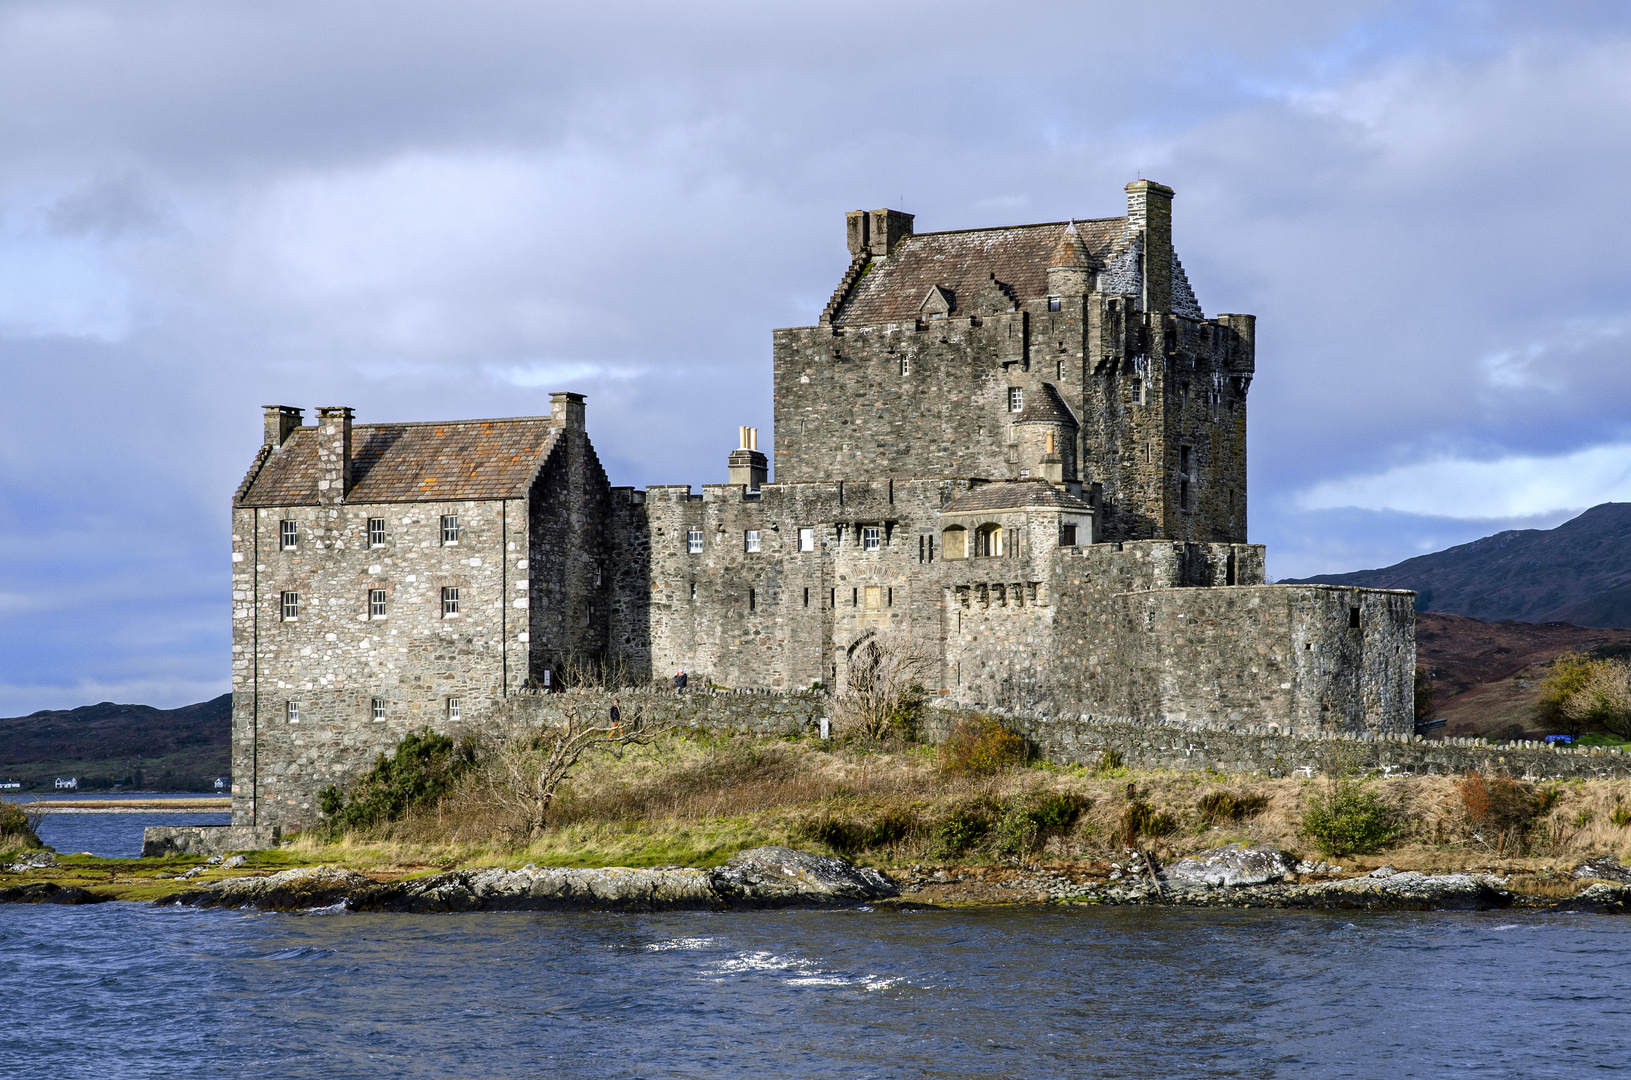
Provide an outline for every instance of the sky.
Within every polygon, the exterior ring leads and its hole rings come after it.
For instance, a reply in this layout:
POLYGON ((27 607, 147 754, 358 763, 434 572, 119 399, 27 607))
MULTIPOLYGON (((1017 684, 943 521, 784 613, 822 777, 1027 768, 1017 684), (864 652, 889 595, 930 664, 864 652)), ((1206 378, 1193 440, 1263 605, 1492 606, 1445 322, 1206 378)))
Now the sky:
POLYGON ((721 482, 738 424, 771 431, 771 328, 813 324, 845 266, 844 211, 888 206, 914 213, 919 231, 1121 215, 1126 182, 1144 176, 1175 188, 1174 240, 1204 311, 1257 314, 1257 376, 1250 395, 1250 539, 1268 545, 1272 578, 1376 567, 1511 527, 1550 527, 1601 501, 1631 499, 1631 198, 1631 7, 1621 3, 1480 3, 867 3, 205 2, 0 4, 0 716, 111 700, 177 707, 229 687, 229 499, 261 440, 260 405, 352 405, 360 422, 546 414, 550 390, 585 392, 591 435, 614 484, 721 482))

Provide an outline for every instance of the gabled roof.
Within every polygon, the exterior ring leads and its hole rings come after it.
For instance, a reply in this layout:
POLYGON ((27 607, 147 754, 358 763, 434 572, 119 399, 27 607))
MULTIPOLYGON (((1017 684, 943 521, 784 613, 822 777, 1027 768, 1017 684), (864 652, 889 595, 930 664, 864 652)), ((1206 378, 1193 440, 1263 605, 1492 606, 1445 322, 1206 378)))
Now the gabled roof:
POLYGON ((1079 426, 1073 414, 1053 384, 1044 382, 1041 386, 1041 392, 1028 395, 1026 403, 1016 422, 1021 423, 1039 422, 1064 424, 1074 427, 1079 426))
POLYGON ((1128 220, 1121 217, 1073 222, 1062 222, 910 235, 900 240, 888 256, 874 261, 833 318, 834 325, 864 325, 915 319, 931 287, 942 286, 959 298, 974 297, 993 275, 1019 303, 1042 298, 1047 294, 1047 272, 1063 242, 1068 244, 1067 229, 1073 223, 1085 252, 1097 267, 1126 239, 1128 220))
MULTIPOLYGON (((352 485, 345 495, 346 502, 365 503, 462 500, 524 497, 537 469, 549 452, 554 429, 548 416, 511 419, 365 425, 355 425, 352 430, 352 485)), ((280 449, 261 453, 265 462, 240 489, 239 506, 315 505, 318 501, 317 427, 304 426, 293 431, 280 449)))
POLYGON ((1080 498, 1043 480, 1026 480, 998 482, 982 485, 966 493, 942 509, 942 515, 1034 508, 1091 513, 1093 508, 1080 498))

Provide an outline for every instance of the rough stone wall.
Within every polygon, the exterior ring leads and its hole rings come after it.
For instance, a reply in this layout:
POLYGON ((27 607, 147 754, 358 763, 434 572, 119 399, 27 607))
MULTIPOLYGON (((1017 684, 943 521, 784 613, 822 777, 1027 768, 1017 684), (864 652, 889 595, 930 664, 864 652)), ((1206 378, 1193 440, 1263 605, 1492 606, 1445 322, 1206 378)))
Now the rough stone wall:
POLYGON ((240 508, 233 510, 233 788, 234 824, 300 822, 315 816, 317 792, 331 783, 345 783, 411 731, 445 724, 449 699, 457 698, 465 718, 481 715, 525 676, 525 611, 512 618, 503 603, 513 569, 506 566, 506 544, 525 540, 526 500, 240 508), (462 533, 456 546, 440 542, 443 514, 458 514, 462 533), (281 550, 280 529, 284 519, 297 521, 300 542, 294 550, 281 550), (386 520, 386 544, 368 546, 368 518, 386 520), (285 621, 280 608, 284 591, 300 594, 298 617, 285 621), (443 617, 442 589, 459 588, 459 613, 443 617), (369 590, 385 590, 386 616, 370 616, 369 590), (288 721, 288 701, 300 702, 299 722, 288 721), (384 719, 373 719, 374 699, 384 702, 384 719))
POLYGON ((529 668, 525 675, 535 684, 542 683, 544 670, 558 671, 563 663, 601 664, 607 659, 615 597, 612 530, 614 518, 610 485, 583 426, 581 405, 572 419, 558 427, 530 491, 525 577, 512 591, 512 606, 526 610, 529 620, 529 668))

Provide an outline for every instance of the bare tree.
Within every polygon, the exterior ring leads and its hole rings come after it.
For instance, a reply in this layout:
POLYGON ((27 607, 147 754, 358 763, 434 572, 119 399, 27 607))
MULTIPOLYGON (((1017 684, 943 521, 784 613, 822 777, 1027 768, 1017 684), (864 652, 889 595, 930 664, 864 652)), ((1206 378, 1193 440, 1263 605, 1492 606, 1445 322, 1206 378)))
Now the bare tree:
POLYGON ((575 703, 564 707, 562 719, 554 723, 528 721, 513 709, 498 718, 491 738, 493 742, 484 762, 486 781, 492 799, 512 814, 516 822, 515 831, 533 839, 544 833, 554 798, 585 754, 606 751, 620 757, 625 746, 649 743, 668 730, 668 723, 650 723, 641 708, 630 708, 618 724, 605 717, 590 719, 591 705, 575 703))
POLYGON ((875 741, 892 734, 909 734, 926 696, 921 683, 935 656, 918 636, 903 630, 891 630, 868 637, 850 650, 844 690, 833 695, 827 711, 841 733, 875 741))

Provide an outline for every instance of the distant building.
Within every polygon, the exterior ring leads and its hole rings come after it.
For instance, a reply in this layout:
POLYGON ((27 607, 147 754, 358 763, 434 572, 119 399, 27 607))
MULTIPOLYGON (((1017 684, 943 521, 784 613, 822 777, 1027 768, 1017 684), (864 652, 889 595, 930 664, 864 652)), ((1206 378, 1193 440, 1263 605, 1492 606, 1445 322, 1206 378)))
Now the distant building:
POLYGON ((20 781, 14 780, 8 780, 4 781, 0 781, 0 790, 13 790, 20 789, 22 785, 20 781))
POLYGON ((218 791, 230 789, 230 777, 217 777, 214 781, 213 787, 218 791))
POLYGON ((79 785, 78 777, 58 777, 55 781, 55 788, 59 790, 76 790, 79 785))

